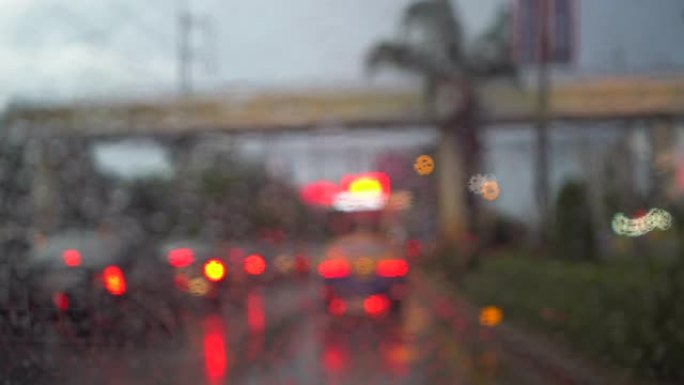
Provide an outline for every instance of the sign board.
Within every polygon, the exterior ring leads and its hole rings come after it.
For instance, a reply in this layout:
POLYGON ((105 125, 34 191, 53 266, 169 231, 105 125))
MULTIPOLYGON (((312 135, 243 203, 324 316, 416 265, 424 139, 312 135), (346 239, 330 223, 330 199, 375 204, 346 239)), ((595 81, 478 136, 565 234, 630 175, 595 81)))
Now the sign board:
POLYGON ((370 172, 356 175, 352 174, 345 175, 341 180, 341 192, 337 194, 333 203, 333 208, 336 210, 349 212, 358 211, 371 211, 382 210, 386 205, 389 199, 391 193, 390 186, 390 178, 385 174, 381 172, 370 172))
POLYGON ((577 0, 516 0, 514 14, 514 33, 513 56, 518 63, 525 64, 534 64, 539 62, 541 58, 541 41, 542 25, 544 15, 548 18, 549 63, 568 64, 575 60, 577 40, 577 0))
POLYGON ((343 191, 337 195, 333 204, 334 209, 345 212, 364 211, 375 211, 383 209, 387 203, 387 197, 379 193, 369 192, 355 192, 343 191))

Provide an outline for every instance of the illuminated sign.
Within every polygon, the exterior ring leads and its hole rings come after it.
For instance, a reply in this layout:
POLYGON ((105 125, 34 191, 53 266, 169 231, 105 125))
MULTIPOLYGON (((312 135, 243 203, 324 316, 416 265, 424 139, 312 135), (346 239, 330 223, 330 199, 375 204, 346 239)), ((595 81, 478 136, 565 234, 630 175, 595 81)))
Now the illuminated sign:
POLYGON ((342 177, 340 184, 342 191, 357 192, 359 193, 373 191, 385 196, 389 196, 390 192, 390 179, 387 174, 380 172, 367 172, 369 173, 355 174, 349 174, 342 177))
POLYGON ((390 192, 390 179, 385 173, 377 172, 370 172, 357 175, 345 175, 342 179, 340 184, 342 191, 336 195, 333 205, 334 209, 347 212, 358 211, 371 211, 383 209, 389 200, 390 192))
POLYGON ((302 201, 312 206, 329 207, 334 203, 335 197, 340 191, 340 187, 336 184, 329 181, 321 180, 308 184, 301 188, 300 193, 300 197, 302 201))
POLYGON ((336 210, 349 212, 352 211, 366 211, 381 210, 387 204, 387 198, 377 193, 363 193, 341 192, 337 196, 333 206, 336 210))
POLYGON ((375 179, 367 177, 363 177, 353 181, 349 187, 349 192, 356 194, 382 194, 383 190, 381 185, 379 181, 375 179))
POLYGON ((331 207, 336 210, 343 211, 364 211, 381 210, 386 206, 390 197, 390 179, 385 173, 377 172, 370 172, 356 175, 352 174, 345 175, 341 180, 339 186, 329 181, 317 181, 304 186, 300 192, 300 197, 305 203, 316 206, 325 207, 331 207))

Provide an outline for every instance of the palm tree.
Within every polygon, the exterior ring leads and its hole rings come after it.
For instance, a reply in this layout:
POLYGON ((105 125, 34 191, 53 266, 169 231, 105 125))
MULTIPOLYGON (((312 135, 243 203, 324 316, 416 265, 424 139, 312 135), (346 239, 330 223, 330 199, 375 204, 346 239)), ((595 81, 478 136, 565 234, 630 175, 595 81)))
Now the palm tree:
POLYGON ((472 43, 467 45, 461 24, 449 0, 419 0, 406 7, 401 25, 402 35, 393 40, 380 42, 369 50, 366 62, 368 69, 374 70, 382 66, 391 66, 414 73, 422 77, 425 106, 428 117, 438 122, 441 130, 439 165, 439 192, 441 219, 441 243, 447 247, 457 246, 467 227, 474 229, 477 225, 477 200, 470 194, 464 198, 463 191, 469 176, 481 171, 482 155, 479 127, 480 108, 478 90, 482 84, 498 78, 516 79, 516 69, 510 57, 509 13, 502 9, 493 25, 472 43), (465 216, 470 219, 468 225, 464 220, 465 216))

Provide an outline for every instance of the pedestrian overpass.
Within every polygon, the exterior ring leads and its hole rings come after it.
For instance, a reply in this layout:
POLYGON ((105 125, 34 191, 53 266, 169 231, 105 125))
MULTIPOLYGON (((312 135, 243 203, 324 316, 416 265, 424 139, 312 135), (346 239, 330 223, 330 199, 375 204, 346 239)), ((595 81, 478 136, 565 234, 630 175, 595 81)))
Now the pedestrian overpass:
MULTIPOLYGON (((275 91, 228 93, 182 98, 167 97, 134 101, 92 102, 19 108, 8 111, 3 131, 12 131, 12 127, 25 131, 53 135, 112 136, 181 134, 199 131, 260 132, 315 129, 332 125, 347 128, 372 127, 392 127, 439 124, 437 120, 426 115, 422 95, 417 89, 353 89, 339 90, 321 90, 275 91)), ((622 77, 580 80, 559 83, 550 91, 550 115, 552 120, 590 121, 632 119, 674 118, 684 115, 684 76, 662 78, 622 77)), ((492 85, 481 90, 484 124, 532 123, 535 119, 536 93, 532 90, 525 90, 506 85, 492 85)))
MULTIPOLYGON (((402 127, 440 127, 440 118, 426 115, 425 102, 418 89, 358 89, 238 92, 180 98, 168 97, 130 101, 73 103, 69 104, 15 108, 8 111, 0 128, 6 137, 30 138, 36 154, 44 154, 47 141, 62 138, 78 138, 82 140, 138 136, 162 138, 185 138, 208 132, 269 134, 289 131, 322 130, 332 127, 346 129, 396 129, 402 127)), ((672 136, 674 122, 684 116, 684 75, 665 77, 616 77, 559 82, 551 89, 549 118, 554 122, 563 121, 584 122, 641 120, 651 125, 655 151, 662 151, 673 145, 672 136)), ((533 124, 536 118, 537 97, 534 91, 513 87, 509 85, 489 85, 480 90, 483 127, 533 124)), ((457 147, 447 139, 438 142, 438 183, 440 192, 439 206, 444 218, 441 222, 442 233, 458 232, 462 225, 463 209, 464 193, 460 187, 463 179, 457 147)), ((50 213, 57 199, 48 187, 54 178, 47 156, 37 156, 34 204, 39 212, 50 213)), ((450 103, 447 97, 447 111, 450 103)))

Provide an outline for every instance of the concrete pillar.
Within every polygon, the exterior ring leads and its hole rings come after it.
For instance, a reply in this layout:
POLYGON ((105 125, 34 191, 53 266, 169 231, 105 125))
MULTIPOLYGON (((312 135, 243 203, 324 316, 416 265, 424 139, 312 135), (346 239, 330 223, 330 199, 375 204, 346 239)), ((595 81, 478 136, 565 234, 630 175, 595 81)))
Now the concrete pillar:
POLYGON ((675 189, 674 182, 676 170, 676 150, 677 140, 673 119, 661 119, 652 122, 651 127, 652 158, 651 167, 651 181, 649 199, 652 203, 653 207, 661 207, 668 201, 674 198, 675 189))
POLYGON ((442 244, 458 246, 458 241, 463 240, 463 236, 466 226, 465 190, 467 186, 463 186, 463 167, 455 131, 442 127, 438 144, 436 166, 438 182, 438 197, 439 233, 442 244))
POLYGON ((27 145, 26 152, 27 161, 33 171, 32 186, 32 193, 34 224, 36 230, 42 233, 50 233, 56 229, 59 199, 58 195, 56 170, 50 156, 50 139, 46 137, 37 137, 30 140, 27 145))

